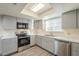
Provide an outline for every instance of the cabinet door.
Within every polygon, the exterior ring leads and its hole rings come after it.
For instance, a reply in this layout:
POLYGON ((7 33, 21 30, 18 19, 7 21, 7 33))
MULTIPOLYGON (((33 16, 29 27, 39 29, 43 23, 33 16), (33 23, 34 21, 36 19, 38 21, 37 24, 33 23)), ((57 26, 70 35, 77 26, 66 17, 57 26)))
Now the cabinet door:
POLYGON ((79 8, 77 11, 77 28, 79 28, 79 8))
POLYGON ((54 39, 49 38, 47 41, 47 50, 53 53, 54 53, 54 39))
POLYGON ((2 54, 2 50, 1 43, 1 39, 0 41, 0 57, 2 54))
POLYGON ((38 41, 38 45, 41 46, 42 46, 42 40, 41 36, 37 37, 39 38, 38 41))
POLYGON ((50 48, 49 51, 53 53, 54 53, 55 50, 54 47, 55 49, 54 44, 55 43, 54 39, 51 39, 49 44, 50 48))
POLYGON ((41 40, 40 36, 36 35, 36 44, 40 46, 41 46, 41 40))
POLYGON ((42 37, 42 41, 41 45, 42 43, 42 48, 43 48, 53 53, 54 53, 54 39, 46 37, 42 37))
POLYGON ((28 29, 31 28, 31 21, 27 19, 23 18, 23 21, 21 22, 26 23, 29 25, 27 25, 28 29))
POLYGON ((72 43, 71 46, 71 55, 74 56, 79 56, 79 44, 77 43, 72 43))
POLYGON ((23 22, 23 19, 21 18, 17 18, 17 22, 23 22))
POLYGON ((34 35, 35 37, 35 44, 38 44, 38 38, 39 40, 38 35, 34 35))
POLYGON ((0 29, 2 29, 2 20, 3 22, 1 15, 0 17, 0 29))
POLYGON ((34 20, 34 29, 38 29, 38 21, 36 20, 34 20))
POLYGON ((29 20, 24 18, 23 19, 23 23, 29 23, 29 20))
POLYGON ((47 49, 47 42, 46 37, 42 37, 42 48, 47 49))
POLYGON ((42 20, 34 20, 34 28, 37 29, 42 29, 42 20))
POLYGON ((76 10, 71 11, 67 12, 62 15, 62 25, 63 29, 75 29, 76 27, 76 10))
POLYGON ((31 46, 35 44, 36 43, 35 39, 35 35, 32 35, 30 40, 30 44, 31 46))
POLYGON ((3 24, 2 24, 4 29, 16 29, 16 18, 11 16, 3 16, 3 24))
POLYGON ((17 39, 15 38, 11 38, 7 39, 4 39, 1 41, 2 43, 1 47, 2 45, 2 55, 6 55, 17 51, 17 39))

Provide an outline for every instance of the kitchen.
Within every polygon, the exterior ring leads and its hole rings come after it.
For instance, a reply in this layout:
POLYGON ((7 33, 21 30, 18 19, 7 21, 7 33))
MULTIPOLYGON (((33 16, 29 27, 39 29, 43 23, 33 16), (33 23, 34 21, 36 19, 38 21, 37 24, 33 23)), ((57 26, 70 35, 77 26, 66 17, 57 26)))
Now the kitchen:
POLYGON ((58 3, 44 3, 46 4, 42 3, 2 3, 4 4, 0 4, 0 56, 35 56, 33 55, 38 56, 79 56, 79 28, 78 30, 79 26, 79 8, 78 3, 74 3, 70 4, 72 3, 67 4, 69 3, 64 4, 58 3))

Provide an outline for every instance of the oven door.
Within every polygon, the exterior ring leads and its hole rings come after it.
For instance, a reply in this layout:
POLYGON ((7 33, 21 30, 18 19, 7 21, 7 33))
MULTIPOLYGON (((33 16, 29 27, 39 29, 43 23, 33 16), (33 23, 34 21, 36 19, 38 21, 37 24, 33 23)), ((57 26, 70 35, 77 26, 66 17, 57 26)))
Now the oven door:
POLYGON ((30 44, 30 38, 28 37, 26 38, 24 38, 18 39, 18 47, 24 46, 30 44))

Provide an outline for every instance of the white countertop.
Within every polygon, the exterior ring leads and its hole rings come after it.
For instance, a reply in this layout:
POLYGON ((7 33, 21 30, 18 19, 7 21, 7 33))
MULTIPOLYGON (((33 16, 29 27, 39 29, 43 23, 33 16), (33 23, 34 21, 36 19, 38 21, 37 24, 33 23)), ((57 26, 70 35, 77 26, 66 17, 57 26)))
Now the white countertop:
POLYGON ((54 39, 60 40, 72 42, 79 43, 79 37, 71 37, 59 36, 51 36, 39 35, 42 36, 50 38, 56 38, 54 39))
POLYGON ((17 38, 17 36, 5 36, 0 38, 3 40, 4 39, 14 38, 17 38))
POLYGON ((59 40, 60 40, 72 42, 79 43, 79 38, 73 37, 74 38, 66 37, 52 37, 59 40))
POLYGON ((17 38, 17 37, 14 32, 6 33, 8 32, 2 32, 0 35, 0 40, 11 38, 17 38))

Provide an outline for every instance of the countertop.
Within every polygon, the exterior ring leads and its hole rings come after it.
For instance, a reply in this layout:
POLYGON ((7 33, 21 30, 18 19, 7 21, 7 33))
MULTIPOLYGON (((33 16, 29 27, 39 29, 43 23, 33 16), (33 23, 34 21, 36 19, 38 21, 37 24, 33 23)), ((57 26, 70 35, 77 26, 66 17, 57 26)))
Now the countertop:
POLYGON ((73 37, 52 37, 59 40, 60 40, 72 42, 79 43, 79 38, 73 37))
POLYGON ((60 40, 72 42, 79 43, 79 37, 72 37, 60 36, 51 36, 39 35, 42 36, 55 39, 58 40, 60 40))
POLYGON ((17 36, 13 36, 9 35, 10 36, 3 36, 1 37, 2 41, 4 39, 16 38, 17 38, 17 36))

